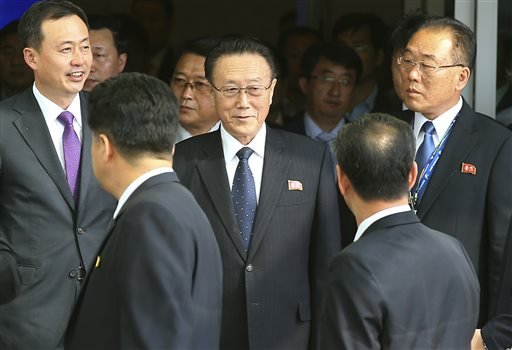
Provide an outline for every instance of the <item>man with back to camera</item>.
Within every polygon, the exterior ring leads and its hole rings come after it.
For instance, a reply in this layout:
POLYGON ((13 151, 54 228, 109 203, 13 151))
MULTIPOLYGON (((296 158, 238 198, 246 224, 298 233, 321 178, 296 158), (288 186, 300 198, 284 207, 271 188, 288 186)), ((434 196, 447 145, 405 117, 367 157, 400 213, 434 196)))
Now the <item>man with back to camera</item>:
POLYGON ((337 158, 338 186, 348 205, 355 215, 358 225, 355 242, 339 253, 331 263, 325 303, 321 319, 318 349, 468 349, 478 319, 479 285, 473 266, 461 243, 452 237, 429 228, 422 224, 408 205, 409 191, 416 179, 417 168, 414 162, 415 140, 409 125, 387 114, 368 114, 359 120, 352 122, 342 129, 335 142, 335 150, 337 158))
POLYGON ((111 77, 116 76, 124 71, 128 59, 127 52, 127 38, 121 17, 117 16, 97 15, 93 15, 89 17, 90 34, 91 49, 93 58, 90 73, 84 85, 84 90, 89 92, 98 84, 111 77))
POLYGON ((267 127, 265 120, 268 114, 276 81, 276 63, 270 48, 253 38, 235 36, 224 38, 207 56, 205 64, 206 76, 213 88, 216 109, 221 120, 220 130, 191 138, 176 145, 174 167, 182 183, 191 190, 212 224, 221 253, 223 265, 223 304, 220 349, 307 349, 316 324, 328 262, 340 248, 340 234, 337 198, 331 157, 326 147, 303 136, 267 127))
POLYGON ((170 84, 172 90, 178 100, 179 106, 179 120, 178 133, 176 143, 192 136, 216 130, 218 129, 220 123, 215 109, 212 89, 204 74, 204 64, 207 54, 218 44, 218 39, 213 37, 204 37, 186 42, 179 50, 177 62, 170 84))
POLYGON ((475 112, 461 96, 473 70, 476 51, 476 41, 474 33, 466 25, 455 19, 434 16, 425 18, 413 26, 414 31, 396 62, 401 78, 400 95, 408 110, 398 115, 413 126, 417 146, 418 180, 410 193, 418 216, 425 225, 453 236, 461 241, 473 263, 481 284, 481 298, 479 327, 485 323, 494 307, 502 263, 503 250, 512 213, 512 192, 510 186, 512 175, 512 133, 487 116, 475 112))
POLYGON ((217 349, 219 344, 222 291, 221 260, 215 237, 207 218, 189 191, 182 186, 172 168, 172 154, 178 123, 178 112, 176 100, 165 83, 156 78, 138 73, 127 73, 110 79, 94 88, 89 100, 89 124, 93 132, 92 159, 94 173, 103 188, 119 201, 106 240, 99 253, 96 262, 70 323, 66 349, 217 349))
POLYGON ((87 18, 81 9, 67 1, 48 0, 34 3, 21 18, 19 31, 24 47, 24 60, 34 72, 35 82, 29 89, 0 103, 0 204, 1 240, 6 242, 16 259, 21 285, 17 298, 0 307, 0 349, 52 349, 63 348, 63 336, 73 307, 85 277, 105 236, 105 230, 115 207, 115 200, 100 188, 92 173, 90 149, 91 133, 85 122, 87 111, 85 95, 80 93, 89 72, 91 59, 87 18))

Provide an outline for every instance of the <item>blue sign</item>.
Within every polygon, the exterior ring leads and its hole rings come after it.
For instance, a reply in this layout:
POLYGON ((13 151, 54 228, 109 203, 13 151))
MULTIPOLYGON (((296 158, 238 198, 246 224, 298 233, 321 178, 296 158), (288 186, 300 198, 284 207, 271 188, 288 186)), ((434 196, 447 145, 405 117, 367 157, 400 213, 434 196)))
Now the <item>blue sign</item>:
POLYGON ((22 15, 36 0, 0 0, 0 28, 3 28, 7 24, 16 19, 20 19, 22 15))

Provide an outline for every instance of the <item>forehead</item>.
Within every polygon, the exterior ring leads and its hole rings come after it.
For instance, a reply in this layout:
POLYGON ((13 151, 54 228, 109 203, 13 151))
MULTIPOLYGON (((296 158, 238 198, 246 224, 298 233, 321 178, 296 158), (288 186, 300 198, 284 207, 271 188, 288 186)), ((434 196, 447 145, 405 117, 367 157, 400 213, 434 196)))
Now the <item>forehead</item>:
POLYGON ((409 41, 405 49, 406 53, 410 53, 418 57, 447 58, 451 55, 453 55, 454 47, 452 34, 447 30, 438 30, 426 28, 419 31, 414 34, 409 41))
POLYGON ((232 54, 221 56, 217 61, 213 69, 213 77, 217 82, 242 81, 259 81, 267 83, 267 81, 271 79, 271 70, 269 65, 263 56, 253 53, 245 53, 241 54, 232 54))
POLYGON ((106 28, 102 28, 100 29, 91 29, 90 32, 90 38, 92 43, 97 42, 108 43, 113 45, 114 43, 114 39, 113 34, 111 30, 106 28))
POLYGON ((66 16, 55 20, 53 19, 45 19, 42 23, 41 27, 43 35, 43 42, 49 41, 61 43, 59 42, 81 41, 89 37, 89 32, 87 26, 78 15, 72 15, 70 16, 66 16))
POLYGON ((183 74, 195 72, 194 73, 200 72, 204 77, 204 69, 205 57, 192 53, 185 53, 180 56, 175 68, 176 73, 181 73, 183 74))
POLYGON ((339 75, 350 75, 355 74, 355 69, 349 69, 343 65, 330 60, 322 56, 313 70, 313 74, 324 74, 329 73, 339 75))

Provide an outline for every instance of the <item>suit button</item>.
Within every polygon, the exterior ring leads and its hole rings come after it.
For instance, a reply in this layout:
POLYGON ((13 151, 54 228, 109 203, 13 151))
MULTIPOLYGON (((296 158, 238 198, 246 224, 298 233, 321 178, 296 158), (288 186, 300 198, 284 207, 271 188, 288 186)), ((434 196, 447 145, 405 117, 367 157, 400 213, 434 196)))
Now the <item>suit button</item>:
POLYGON ((78 235, 86 234, 84 233, 87 231, 84 231, 86 230, 80 227, 78 227, 77 230, 78 235))
POLYGON ((69 277, 72 279, 76 278, 78 274, 79 273, 75 270, 71 270, 69 273, 69 277))
POLYGON ((246 270, 247 272, 251 272, 255 269, 254 268, 252 264, 248 264, 246 267, 246 270))

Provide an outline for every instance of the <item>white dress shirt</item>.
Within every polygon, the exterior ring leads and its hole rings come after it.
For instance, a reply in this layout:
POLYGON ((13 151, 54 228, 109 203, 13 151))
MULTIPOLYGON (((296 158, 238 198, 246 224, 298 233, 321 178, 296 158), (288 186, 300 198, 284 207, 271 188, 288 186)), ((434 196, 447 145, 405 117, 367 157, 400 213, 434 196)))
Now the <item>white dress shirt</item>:
POLYGON ((157 168, 149 171, 140 176, 136 179, 130 183, 130 184, 124 191, 120 197, 116 208, 113 215, 113 219, 116 219, 120 211, 126 202, 136 189, 140 186, 147 180, 152 177, 165 173, 173 173, 173 167, 160 167, 162 168, 157 168))
MULTIPOLYGON (((44 117, 58 156, 64 171, 65 169, 65 165, 63 145, 63 141, 62 139, 64 130, 64 126, 57 118, 64 110, 45 96, 43 96, 34 83, 33 86, 33 92, 44 117)), ((78 92, 73 100, 66 110, 72 113, 74 117, 73 127, 80 141, 82 140, 82 119, 79 93, 78 92)))
POLYGON ((410 205, 401 205, 385 209, 374 214, 362 221, 358 227, 354 240, 354 242, 358 240, 371 225, 375 222, 387 216, 398 213, 404 212, 411 211, 410 205))
MULTIPOLYGON (((448 130, 452 121, 453 121, 461 109, 463 102, 461 97, 455 106, 451 108, 433 120, 431 120, 434 126, 436 132, 433 136, 434 143, 435 147, 437 147, 445 134, 448 130)), ((414 125, 414 134, 416 138, 416 149, 418 150, 419 146, 423 143, 424 133, 421 129, 424 123, 429 120, 424 116, 421 113, 415 112, 414 125)))
POLYGON ((242 147, 249 147, 255 151, 249 158, 249 166, 254 177, 257 202, 259 202, 259 198, 262 179, 262 174, 265 148, 266 134, 266 124, 264 124, 250 143, 246 146, 242 144, 225 130, 221 122, 220 130, 226 169, 228 177, 230 190, 232 187, 234 176, 239 162, 239 158, 236 154, 242 147))

